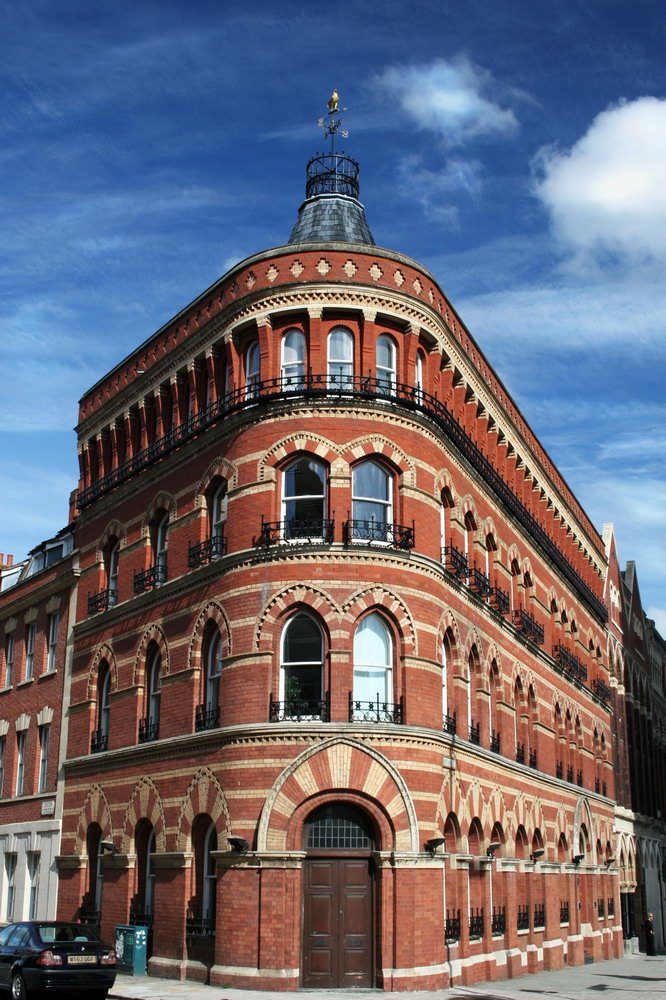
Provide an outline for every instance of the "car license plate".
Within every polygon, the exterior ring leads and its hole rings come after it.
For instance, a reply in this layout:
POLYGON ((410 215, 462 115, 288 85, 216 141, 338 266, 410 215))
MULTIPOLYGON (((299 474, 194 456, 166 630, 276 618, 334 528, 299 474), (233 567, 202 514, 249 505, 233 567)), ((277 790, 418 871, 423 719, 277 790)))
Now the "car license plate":
POLYGON ((97 957, 94 955, 82 955, 68 955, 68 964, 70 965, 74 964, 79 965, 93 965, 97 963, 97 957))

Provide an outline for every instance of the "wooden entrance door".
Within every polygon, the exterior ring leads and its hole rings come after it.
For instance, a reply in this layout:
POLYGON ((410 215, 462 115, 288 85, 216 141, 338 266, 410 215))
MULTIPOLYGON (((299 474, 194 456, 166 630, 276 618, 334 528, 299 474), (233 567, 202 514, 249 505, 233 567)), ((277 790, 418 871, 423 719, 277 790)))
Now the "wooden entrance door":
POLYGON ((325 857, 307 859, 304 863, 303 965, 303 986, 324 988, 369 987, 373 985, 373 903, 369 856, 350 856, 337 858, 325 857))

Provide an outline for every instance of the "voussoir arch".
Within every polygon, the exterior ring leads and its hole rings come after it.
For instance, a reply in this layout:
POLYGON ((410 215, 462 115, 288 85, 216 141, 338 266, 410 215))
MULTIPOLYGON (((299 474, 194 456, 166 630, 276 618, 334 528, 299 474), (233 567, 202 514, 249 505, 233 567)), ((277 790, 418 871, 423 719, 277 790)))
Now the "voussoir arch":
POLYGON ((102 786, 98 783, 94 783, 89 790, 79 813, 75 845, 75 853, 81 857, 85 852, 87 831, 92 823, 97 823, 102 830, 102 840, 113 842, 113 828, 110 807, 102 786))
POLYGON ((315 433, 302 431, 285 436, 275 443, 271 449, 266 452, 260 460, 258 466, 258 481, 265 481, 267 474, 267 470, 282 464, 291 457, 301 454, 314 457, 331 465, 339 456, 339 450, 333 442, 321 435, 315 433))
POLYGON ((225 658, 232 654, 232 634, 229 622, 225 612, 221 605, 215 601, 209 601, 198 615, 192 634, 188 651, 188 665, 192 670, 201 665, 204 640, 207 626, 212 622, 220 633, 222 645, 222 657, 225 658))
POLYGON ((376 458, 383 459, 389 463, 402 475, 405 485, 414 486, 416 482, 415 466, 403 450, 399 448, 390 439, 381 435, 373 435, 354 440, 348 443, 341 452, 341 456, 351 466, 365 458, 376 458))
POLYGON ((345 618, 352 624, 358 620, 362 615, 371 610, 383 611, 393 620, 397 627, 404 645, 404 651, 406 655, 417 655, 416 630, 412 615, 404 601, 392 591, 381 586, 362 588, 350 596, 341 609, 345 618))
POLYGON ((216 458, 210 464, 199 481, 195 491, 194 504, 196 508, 201 509, 205 504, 205 495, 211 483, 216 477, 220 477, 226 481, 228 492, 237 486, 238 478, 238 470, 236 466, 224 458, 216 458))
POLYGON ((192 824, 197 815, 208 814, 219 832, 223 832, 228 836, 232 830, 227 800, 223 790, 216 776, 209 767, 205 766, 198 769, 189 785, 181 803, 177 825, 176 842, 176 849, 182 853, 191 849, 192 824), (217 825, 222 818, 222 829, 217 825))
POLYGON ((164 675, 169 674, 169 655, 167 642, 162 628, 157 624, 153 622, 144 632, 140 641, 134 663, 134 678, 133 682, 135 685, 139 684, 143 676, 146 662, 146 658, 148 647, 152 642, 157 645, 161 658, 161 670, 164 675))
POLYGON ((118 676, 117 665, 114 652, 110 645, 106 643, 102 643, 96 649, 91 662, 88 674, 87 691, 87 696, 90 701, 96 697, 96 687, 100 664, 103 660, 108 664, 110 675, 110 689, 115 691, 118 687, 118 676))
POLYGON ((337 621, 342 613, 340 607, 326 591, 310 584, 290 584, 273 595, 267 603, 258 618, 254 638, 255 651, 261 648, 272 649, 275 641, 275 632, 286 613, 298 607, 311 610, 319 619, 327 623, 330 631, 332 625, 331 616, 337 621))
POLYGON ((134 841, 137 823, 142 819, 146 819, 151 822, 155 835, 155 845, 157 852, 164 852, 166 848, 166 827, 162 800, 159 791, 150 777, 142 777, 135 785, 126 810, 123 827, 121 853, 126 854, 131 853, 131 847, 134 841))

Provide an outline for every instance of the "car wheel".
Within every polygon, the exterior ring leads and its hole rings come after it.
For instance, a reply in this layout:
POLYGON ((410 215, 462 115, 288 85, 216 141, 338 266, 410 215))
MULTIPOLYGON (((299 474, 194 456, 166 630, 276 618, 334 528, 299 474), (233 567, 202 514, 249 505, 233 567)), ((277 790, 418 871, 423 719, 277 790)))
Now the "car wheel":
POLYGON ((12 1000, 27 1000, 27 993, 24 981, 20 973, 15 973, 12 975, 11 988, 11 992, 12 1000))

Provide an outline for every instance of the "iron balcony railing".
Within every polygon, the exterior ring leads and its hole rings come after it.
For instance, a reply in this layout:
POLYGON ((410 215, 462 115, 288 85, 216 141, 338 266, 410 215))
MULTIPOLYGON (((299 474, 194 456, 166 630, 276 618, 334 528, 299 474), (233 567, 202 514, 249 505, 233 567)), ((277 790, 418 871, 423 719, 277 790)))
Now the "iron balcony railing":
POLYGON ((167 566, 164 564, 156 564, 145 570, 135 573, 134 578, 134 593, 137 595, 153 589, 163 584, 167 581, 167 566))
POLYGON ((480 723, 476 723, 476 726, 473 721, 472 721, 469 727, 468 738, 470 743, 477 745, 480 745, 480 723))
POLYGON ((605 898, 598 898, 598 919, 605 919, 605 898))
POLYGON ((474 910, 470 911, 469 924, 469 936, 470 940, 478 939, 483 937, 484 929, 484 908, 477 908, 474 910))
POLYGON ((353 698, 353 692, 349 692, 349 712, 348 716, 349 722, 372 722, 404 724, 404 699, 401 697, 398 703, 389 703, 380 699, 379 694, 375 701, 358 700, 353 698))
POLYGON ((537 769, 538 764, 537 761, 537 753, 535 749, 530 749, 529 754, 529 759, 528 763, 530 768, 537 769))
POLYGON ((501 751, 501 733, 493 731, 490 737, 489 747, 491 751, 499 754, 501 751))
POLYGON ((219 727, 220 717, 220 705, 212 707, 204 704, 196 705, 195 714, 195 732, 200 732, 215 729, 219 727))
POLYGON ((205 916, 188 908, 186 919, 186 937, 191 938, 212 938, 215 934, 215 920, 214 915, 210 910, 205 916))
POLYGON ((578 770, 577 772, 576 779, 576 784, 580 787, 584 786, 583 785, 583 774, 582 770, 578 770))
POLYGON ((91 753, 105 752, 108 747, 108 732, 104 731, 101 729, 97 729, 92 732, 91 737, 91 753))
POLYGON ((556 761, 556 777, 559 779, 563 779, 563 761, 556 761))
POLYGON ((447 910, 445 921, 445 942, 450 943, 459 941, 461 934, 461 928, 460 909, 456 910, 447 910))
POLYGON ((510 610, 510 601, 508 592, 497 586, 490 588, 489 595, 489 602, 492 608, 493 608, 502 615, 508 615, 510 610))
POLYGON ((311 700, 298 697, 292 697, 285 700, 276 700, 271 693, 269 703, 269 722, 297 721, 317 721, 326 722, 330 721, 329 697, 328 692, 323 699, 311 700))
POLYGON ((139 720, 138 741, 140 744, 154 741, 159 738, 159 721, 154 721, 147 717, 139 720))
POLYGON ((145 907, 139 905, 130 907, 129 916, 129 926, 135 926, 152 927, 153 921, 153 916, 152 911, 146 909, 145 907))
POLYGON ((269 546, 280 543, 291 542, 300 542, 310 544, 324 543, 331 544, 334 539, 335 522, 331 519, 322 518, 318 519, 294 519, 271 522, 264 521, 262 517, 261 531, 255 543, 258 546, 269 546))
POLYGON ((81 906, 79 912, 79 923, 95 927, 99 927, 101 923, 101 910, 88 906, 81 906))
POLYGON ((532 641, 537 645, 542 645, 544 641, 544 629, 534 618, 533 614, 529 613, 522 609, 515 609, 513 613, 513 622, 516 628, 521 631, 532 641))
POLYGON ((216 535, 208 538, 201 542, 190 545, 188 552, 188 566, 192 569, 208 564, 224 556, 227 550, 227 538, 223 535, 216 535))
POLYGON ((612 689, 602 680, 598 678, 593 680, 593 689, 599 698, 607 703, 611 701, 612 697, 612 689))
POLYGON ((454 711, 453 715, 445 714, 443 720, 443 730, 451 735, 456 735, 457 727, 457 715, 454 711))
POLYGON ((446 570, 462 582, 466 583, 469 575, 469 570, 467 556, 453 545, 443 546, 442 553, 442 561, 446 570))
POLYGON ((569 903, 568 901, 561 901, 560 906, 560 923, 568 923, 570 918, 569 903))
POLYGON ((517 763, 524 764, 525 762, 525 748, 524 744, 517 744, 515 758, 517 763))
POLYGON ((517 908, 517 930, 530 930, 530 913, 528 905, 521 905, 519 904, 517 908))
POLYGON ((386 522, 376 521, 372 519, 349 519, 343 523, 343 541, 345 545, 350 545, 364 542, 371 543, 378 543, 402 550, 411 550, 415 544, 415 525, 407 526, 386 522))
POLYGON ((89 616, 101 612, 105 611, 117 604, 117 590, 114 588, 107 588, 95 594, 89 594, 87 601, 87 612, 89 616))
POLYGON ((497 908, 493 907, 492 918, 492 935, 503 935, 506 931, 506 918, 505 907, 499 907, 497 908))
POLYGON ((542 904, 535 904, 534 909, 534 922, 533 924, 534 928, 543 928, 545 925, 545 904, 541 903, 542 904))
POLYGON ((468 581, 468 585, 471 590, 476 593, 486 601, 490 593, 490 585, 488 577, 480 570, 476 567, 472 567, 469 574, 468 581))
POLYGON ((77 507, 82 509, 119 485, 168 455, 210 427, 247 408, 267 407, 282 400, 292 402, 296 396, 308 401, 320 397, 332 396, 357 400, 389 399, 394 404, 410 410, 419 410, 431 419, 484 480, 505 508, 530 535, 536 544, 565 577, 596 617, 603 623, 609 618, 607 608, 526 507, 451 413, 444 402, 417 387, 367 376, 348 376, 340 386, 332 388, 328 374, 308 373, 296 381, 287 377, 255 381, 249 393, 246 386, 235 388, 208 405, 125 462, 108 472, 78 494, 77 507))
POLYGON ((565 672, 570 674, 576 679, 582 682, 587 681, 587 670, 580 660, 563 645, 559 644, 553 647, 553 656, 560 664, 565 672))

